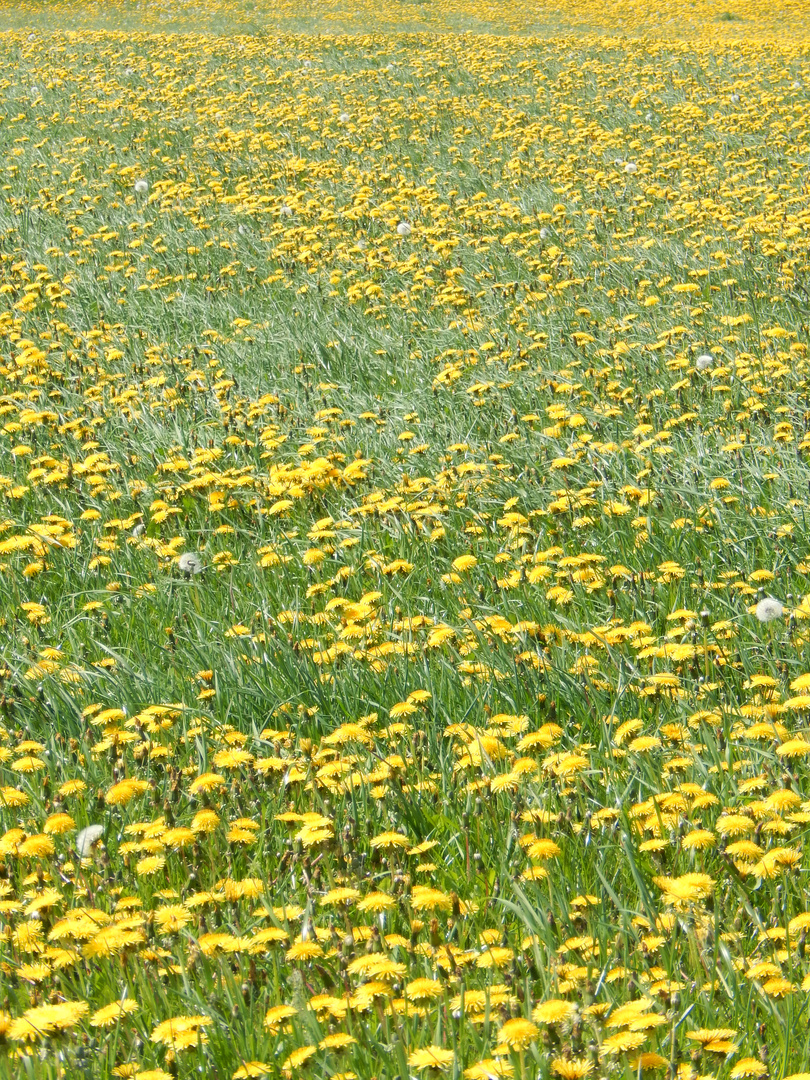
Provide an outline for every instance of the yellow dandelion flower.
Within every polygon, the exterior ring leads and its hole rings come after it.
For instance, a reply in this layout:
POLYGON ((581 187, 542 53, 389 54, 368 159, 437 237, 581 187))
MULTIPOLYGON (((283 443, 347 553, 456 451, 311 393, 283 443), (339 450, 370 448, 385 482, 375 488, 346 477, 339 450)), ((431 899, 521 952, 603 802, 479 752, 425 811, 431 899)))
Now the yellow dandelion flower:
POLYGON ((67 813, 61 812, 50 815, 46 820, 43 826, 43 833, 48 834, 59 835, 74 830, 76 826, 73 818, 67 813))
POLYGON ((50 836, 42 834, 36 834, 21 842, 17 848, 17 855, 20 857, 35 857, 33 858, 45 857, 54 854, 55 850, 55 846, 54 842, 50 836))
POLYGON ((106 802, 111 805, 125 805, 134 798, 143 794, 148 790, 150 785, 147 781, 131 778, 119 782, 112 786, 107 792, 105 796, 106 802))
POLYGON ((514 1066, 507 1060, 491 1058, 484 1059, 465 1070, 463 1075, 468 1080, 510 1080, 514 1075, 514 1066))
POLYGON ((381 849, 403 847, 410 847, 411 842, 408 837, 400 833, 390 831, 377 835, 370 840, 370 846, 375 849, 381 849))
POLYGON ((291 1053, 281 1064, 281 1070, 284 1072, 291 1072, 301 1066, 312 1056, 317 1053, 318 1047, 314 1045, 310 1045, 301 1047, 291 1053))
POLYGON ((419 978, 408 983, 405 988, 405 995, 408 1000, 416 1002, 428 1002, 443 995, 443 987, 441 983, 435 979, 425 978, 419 978))
POLYGON ((513 1050, 522 1050, 534 1043, 539 1035, 539 1029, 537 1025, 528 1020, 521 1018, 516 1018, 507 1021, 502 1026, 499 1032, 499 1037, 502 1043, 513 1050))
POLYGON ((257 1061, 246 1062, 235 1071, 232 1075, 232 1080, 248 1080, 269 1075, 273 1068, 271 1065, 257 1061))
POLYGON ((557 1057, 552 1060, 551 1067, 551 1072, 562 1080, 582 1080, 590 1075, 593 1070, 594 1066, 592 1062, 586 1059, 572 1059, 557 1057))
POLYGON ((164 868, 166 860, 163 855, 145 856, 137 862, 135 869, 138 876, 141 877, 154 875, 164 868))
POLYGON ((408 1064, 412 1069, 440 1072, 446 1071, 455 1062, 455 1055, 453 1051, 432 1045, 431 1046, 415 1050, 408 1056, 408 1064))
POLYGON ((320 1049, 325 1050, 330 1049, 335 1050, 342 1049, 357 1042, 356 1038, 347 1033, 338 1032, 327 1036, 318 1044, 320 1049))
POLYGON ((22 757, 11 764, 10 768, 14 771, 22 773, 31 773, 39 771, 46 768, 45 762, 34 756, 28 755, 22 757))
POLYGON ((411 906, 415 911, 428 910, 450 910, 452 906, 452 901, 450 897, 441 891, 425 886, 416 885, 412 887, 411 900, 411 906))
POLYGON ((702 829, 697 829, 691 831, 684 836, 681 841, 681 845, 684 850, 704 850, 712 847, 716 845, 716 837, 710 830, 702 829))
POLYGON ((205 1041, 204 1028, 212 1023, 211 1017, 197 1015, 171 1018, 158 1024, 153 1030, 150 1037, 152 1042, 176 1049, 186 1048, 191 1045, 197 1045, 198 1040, 205 1041))
POLYGON ((575 1005, 571 1002, 561 999, 550 999, 535 1006, 532 1012, 532 1018, 535 1022, 550 1025, 561 1023, 569 1019, 575 1009, 575 1005))
POLYGON ((166 934, 177 933, 190 922, 192 917, 188 909, 181 904, 158 907, 154 912, 153 919, 160 932, 166 934))
POLYGON ((735 1066, 731 1069, 730 1075, 733 1080, 744 1080, 744 1078, 759 1078, 768 1076, 768 1070, 767 1066, 756 1058, 746 1057, 737 1062, 735 1066))
POLYGON ((636 1049, 644 1043, 647 1036, 640 1032, 625 1031, 621 1031, 607 1037, 603 1040, 601 1049, 608 1054, 617 1054, 636 1049))
POLYGON ((190 828, 194 834, 199 833, 205 834, 213 832, 219 823, 220 819, 216 812, 210 809, 205 809, 197 812, 193 817, 190 828))
POLYGON ((686 1038, 699 1043, 704 1046, 712 1042, 729 1040, 734 1038, 737 1034, 736 1029, 698 1029, 686 1032, 686 1038))
POLYGON ((215 789, 224 789, 226 782, 222 776, 213 772, 207 772, 198 776, 189 786, 189 792, 196 795, 201 792, 205 792, 215 789))
POLYGON ((59 1004, 40 1006, 28 1009, 21 1017, 11 1022, 8 1029, 8 1038, 14 1041, 34 1041, 74 1027, 90 1009, 86 1002, 64 1002, 59 1004))
POLYGON ((80 779, 72 779, 62 784, 58 790, 61 797, 66 798, 83 793, 87 788, 86 782, 80 779))
POLYGON ((329 890, 319 901, 320 906, 330 906, 344 904, 348 904, 359 898, 361 894, 357 889, 346 887, 342 887, 329 890))
POLYGON ((458 557, 454 559, 451 565, 454 570, 461 573, 474 568, 478 562, 477 558, 470 554, 466 554, 458 557))
POLYGON ((414 702, 408 701, 396 703, 389 711, 389 716, 393 719, 398 719, 404 716, 411 715, 418 711, 417 706, 414 702))
POLYGON ((636 1072, 640 1069, 644 1070, 664 1067, 668 1064, 668 1060, 661 1055, 655 1052, 643 1052, 636 1057, 629 1060, 629 1063, 636 1072))
POLYGON ((90 1019, 91 1027, 108 1027, 138 1010, 138 1004, 136 1000, 127 998, 107 1005, 93 1013, 90 1019))
POLYGON ((166 848, 175 849, 180 849, 195 843, 196 838, 195 833, 192 829, 184 827, 178 827, 166 830, 161 837, 162 842, 166 848))
POLYGON ((386 893, 377 891, 371 893, 357 902, 357 909, 363 912, 369 912, 376 913, 388 910, 396 906, 397 902, 393 897, 386 893))

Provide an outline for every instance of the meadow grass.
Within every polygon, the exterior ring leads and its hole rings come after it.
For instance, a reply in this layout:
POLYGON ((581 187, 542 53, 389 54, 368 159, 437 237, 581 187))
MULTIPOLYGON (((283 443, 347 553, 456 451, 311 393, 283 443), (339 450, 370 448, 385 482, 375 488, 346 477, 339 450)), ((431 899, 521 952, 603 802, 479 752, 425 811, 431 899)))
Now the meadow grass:
POLYGON ((367 27, 371 7, 227 5, 8 6, 2 9, 0 139, 0 1077, 306 1077, 749 1078, 804 1076, 810 1054, 807 874, 810 636, 808 317, 810 21, 805 4, 593 5, 475 5, 448 2, 374 7, 377 29, 420 27, 432 33, 328 33, 367 27), (505 35, 448 33, 471 25, 505 35))

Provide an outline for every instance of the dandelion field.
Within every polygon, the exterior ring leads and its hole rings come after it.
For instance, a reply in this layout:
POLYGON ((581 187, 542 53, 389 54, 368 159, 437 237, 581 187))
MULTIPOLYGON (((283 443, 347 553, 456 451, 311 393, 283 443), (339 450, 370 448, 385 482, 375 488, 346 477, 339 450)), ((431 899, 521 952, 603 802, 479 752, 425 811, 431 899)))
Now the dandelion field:
POLYGON ((328 4, 302 11, 299 6, 0 5, 0 463, 0 1077, 280 1078, 768 1078, 808 1076, 810 741, 810 356, 810 52, 806 4, 546 5, 328 4))

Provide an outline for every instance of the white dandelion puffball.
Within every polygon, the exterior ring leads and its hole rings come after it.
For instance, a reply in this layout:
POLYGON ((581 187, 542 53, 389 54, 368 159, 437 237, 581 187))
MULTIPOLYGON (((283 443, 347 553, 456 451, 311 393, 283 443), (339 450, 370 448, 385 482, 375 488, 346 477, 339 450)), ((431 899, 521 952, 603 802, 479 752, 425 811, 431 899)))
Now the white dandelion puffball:
POLYGON ((549 232, 548 228, 544 227, 540 229, 539 235, 541 240, 545 240, 549 237, 549 232))
POLYGON ((700 371, 704 371, 710 368, 714 362, 711 354, 702 354, 697 357, 695 364, 696 368, 700 371))
POLYGON ((104 833, 104 827, 100 825, 97 824, 88 826, 79 832, 76 838, 76 849, 80 858, 85 858, 89 856, 94 845, 100 840, 104 833))
POLYGON ((347 123, 350 119, 350 115, 346 112, 341 112, 338 119, 342 123, 347 123))
POLYGON ((637 163, 629 161, 625 163, 624 168, 625 173, 631 174, 637 172, 638 168, 637 163))
POLYGON ((730 100, 732 104, 738 104, 740 101, 740 96, 738 93, 734 93, 730 96, 730 100))
POLYGON ((654 118, 654 114, 652 112, 648 111, 646 114, 645 119, 647 123, 648 123, 652 122, 654 118))
POLYGON ((781 618, 784 612, 784 605, 778 600, 771 597, 765 597, 756 604, 755 613, 758 622, 765 623, 781 618))
POLYGON ((412 232, 412 226, 406 221, 400 221, 397 226, 396 229, 397 234, 401 237, 408 237, 412 232))
POLYGON ((146 530, 146 525, 142 522, 134 527, 131 534, 134 538, 138 538, 144 534, 146 530))
POLYGON ((141 178, 136 181, 134 185, 134 189, 137 194, 144 194, 148 192, 149 188, 149 182, 145 179, 141 178))
POLYGON ((281 216, 287 217, 291 217, 293 214, 293 210, 289 205, 285 204, 281 206, 280 211, 281 216))
POLYGON ((312 61, 308 59, 306 60, 305 60, 303 64, 304 68, 309 69, 313 68, 312 67, 312 61))
POLYGON ((203 565, 201 560, 197 554, 190 552, 186 552, 181 555, 178 560, 178 569, 183 573, 187 575, 195 575, 200 573, 203 569, 203 565))

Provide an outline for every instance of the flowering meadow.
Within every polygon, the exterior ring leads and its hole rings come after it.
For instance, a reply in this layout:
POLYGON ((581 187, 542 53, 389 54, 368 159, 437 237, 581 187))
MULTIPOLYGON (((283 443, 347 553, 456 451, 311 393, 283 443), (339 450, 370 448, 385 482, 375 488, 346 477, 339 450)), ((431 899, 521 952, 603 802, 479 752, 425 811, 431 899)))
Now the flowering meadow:
POLYGON ((810 1077, 810 125, 810 6, 805 0, 648 3, 424 1, 101 5, 0 2, 0 750, 0 1078, 396 1080, 439 1078, 758 1080, 810 1077))

